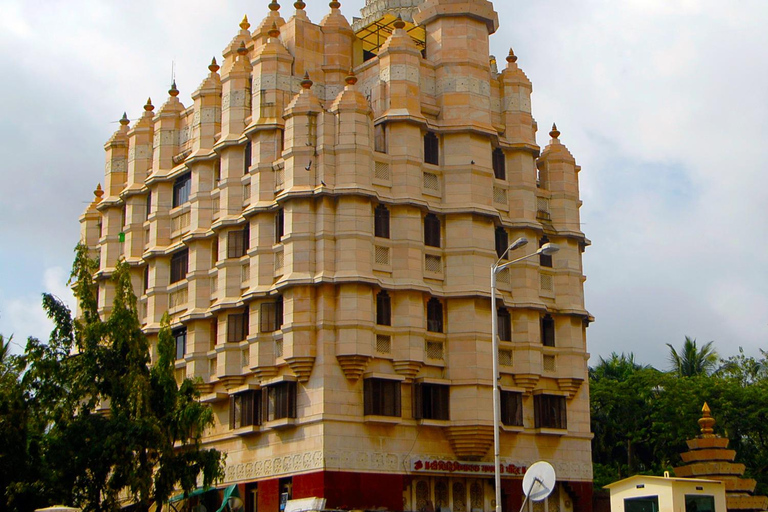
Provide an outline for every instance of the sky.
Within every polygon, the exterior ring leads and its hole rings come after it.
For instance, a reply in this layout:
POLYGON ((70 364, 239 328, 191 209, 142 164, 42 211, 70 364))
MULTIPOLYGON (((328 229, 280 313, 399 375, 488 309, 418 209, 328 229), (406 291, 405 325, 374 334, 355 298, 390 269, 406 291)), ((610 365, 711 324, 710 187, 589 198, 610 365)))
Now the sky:
MULTIPOLYGON (((592 364, 614 352, 633 352, 637 361, 664 369, 668 366, 668 343, 680 348, 686 335, 703 343, 713 340, 721 356, 734 355, 742 346, 746 354, 755 356, 768 347, 768 149, 765 139, 768 128, 768 3, 763 0, 578 0, 496 1, 501 27, 491 38, 491 51, 502 65, 511 46, 534 87, 533 113, 539 125, 538 143, 544 147, 551 122, 557 122, 561 137, 581 165, 582 229, 593 243, 584 255, 586 308, 597 318, 586 333, 592 364)), ((0 117, 0 333, 13 336, 19 353, 27 336, 47 338, 51 327, 40 306, 41 293, 50 292, 73 304, 66 282, 79 234, 79 216, 93 197, 92 191, 104 178, 104 145, 124 111, 135 120, 149 95, 160 105, 167 95, 173 68, 184 105, 204 77, 212 56, 219 56, 234 35, 245 13, 255 27, 266 16, 268 0, 133 0, 124 3, 99 0, 0 0, 0 97, 4 100, 0 117)), ((328 11, 327 1, 306 0, 309 18, 317 24, 328 11)), ((365 0, 342 0, 342 12, 350 19, 358 14, 365 0)), ((283 17, 293 14, 291 2, 281 0, 283 17)))

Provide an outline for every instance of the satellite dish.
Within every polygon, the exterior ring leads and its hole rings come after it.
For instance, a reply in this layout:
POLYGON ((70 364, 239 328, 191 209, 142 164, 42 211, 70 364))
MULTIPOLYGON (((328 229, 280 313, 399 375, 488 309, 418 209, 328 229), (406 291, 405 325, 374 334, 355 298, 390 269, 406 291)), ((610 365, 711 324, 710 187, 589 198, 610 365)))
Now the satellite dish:
POLYGON ((236 512, 244 510, 244 503, 240 497, 234 496, 230 496, 228 500, 228 505, 231 512, 236 512))
POLYGON ((547 498, 554 489, 556 481, 555 471, 552 465, 545 461, 539 461, 530 466, 525 473, 522 484, 524 493, 526 497, 520 510, 522 512, 528 499, 535 502, 541 501, 547 498))

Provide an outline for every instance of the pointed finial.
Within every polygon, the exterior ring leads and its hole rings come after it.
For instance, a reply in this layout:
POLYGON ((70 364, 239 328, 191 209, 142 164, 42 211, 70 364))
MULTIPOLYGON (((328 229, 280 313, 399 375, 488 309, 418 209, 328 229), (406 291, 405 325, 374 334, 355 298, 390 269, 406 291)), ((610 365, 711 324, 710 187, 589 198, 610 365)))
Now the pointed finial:
POLYGON ((552 128, 552 129, 549 133, 550 136, 554 139, 558 139, 561 133, 557 128, 556 124, 554 122, 552 128))
POLYGON ((147 112, 151 112, 153 111, 155 107, 152 104, 151 98, 148 98, 148 99, 145 105, 144 106, 144 110, 147 112))
POLYGON ((294 3, 294 8, 295 6, 296 10, 303 10, 306 6, 305 2, 299 0, 294 3))
POLYGON ((122 117, 119 122, 123 126, 127 126, 130 122, 130 121, 127 116, 127 112, 126 114, 125 111, 122 117))
POLYGON ((395 29, 403 29, 406 25, 402 18, 400 14, 398 14, 397 18, 393 25, 395 29))
POLYGON ((280 33, 280 31, 278 27, 277 26, 276 22, 273 22, 272 27, 270 28, 268 32, 268 36, 271 38, 275 38, 279 37, 280 33))
POLYGON ((277 0, 272 0, 270 4, 269 5, 269 9, 274 12, 279 10, 280 8, 280 6, 277 0))
POLYGON ((714 431, 712 427, 714 426, 716 422, 714 418, 711 417, 711 412, 709 406, 705 401, 702 411, 702 417, 698 421, 699 426, 700 424, 702 437, 714 437, 714 431))
POLYGON ((338 9, 341 7, 341 3, 335 0, 334 0, 330 2, 329 5, 331 9, 338 9))
POLYGON ((248 20, 247 14, 246 16, 245 14, 239 26, 243 30, 248 30, 250 27, 251 26, 248 20))
POLYGON ((358 81, 358 79, 355 74, 353 68, 350 68, 348 75, 345 79, 345 82, 349 85, 355 85, 358 81))
POLYGON ((177 88, 175 80, 173 80, 173 82, 169 91, 168 92, 171 97, 176 97, 179 95, 179 91, 177 88))
POLYGON ((101 187, 100 183, 99 183, 94 191, 94 195, 96 199, 95 199, 98 203, 101 199, 104 194, 104 192, 101 187))
POLYGON ((208 69, 213 73, 217 73, 220 68, 220 67, 217 63, 215 56, 212 59, 211 63, 208 67, 208 69))
POLYGON ((308 90, 312 87, 313 83, 313 82, 310 78, 308 72, 305 72, 304 78, 301 82, 302 89, 303 88, 308 90))
POLYGON ((518 59, 518 58, 514 53, 513 49, 511 48, 510 47, 509 53, 506 59, 508 63, 515 63, 518 59))
POLYGON ((243 41, 241 41, 240 45, 237 50, 238 55, 244 56, 245 55, 249 52, 248 51, 243 41))

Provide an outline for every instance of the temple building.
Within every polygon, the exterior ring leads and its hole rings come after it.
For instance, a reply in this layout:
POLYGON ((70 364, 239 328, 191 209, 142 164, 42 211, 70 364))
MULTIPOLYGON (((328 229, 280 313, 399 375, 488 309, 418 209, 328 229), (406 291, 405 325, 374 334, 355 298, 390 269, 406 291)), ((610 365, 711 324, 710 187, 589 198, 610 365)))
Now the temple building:
POLYGON ((746 468, 744 464, 734 463, 736 451, 728 449, 729 440, 713 433, 716 420, 712 417, 710 407, 705 403, 702 409, 702 417, 698 422, 701 427, 701 434, 697 437, 687 441, 689 451, 681 454, 684 465, 674 468, 677 477, 700 478, 721 481, 725 484, 727 511, 755 512, 768 510, 768 497, 753 495, 757 482, 753 479, 742 478, 746 468))
POLYGON ((579 167, 553 126, 546 147, 536 145, 537 124, 531 113, 532 86, 511 49, 502 70, 489 53, 489 37, 499 28, 498 16, 489 0, 369 0, 351 25, 335 0, 320 23, 310 21, 301 0, 288 7, 272 0, 253 27, 246 17, 185 105, 175 82, 157 107, 150 99, 135 122, 125 116, 106 146, 106 176, 81 219, 82 239, 99 257, 99 312, 108 316, 115 292, 110 277, 120 258, 131 264, 143 330, 156 339, 164 313, 169 313, 176 345, 176 376, 197 379, 205 402, 211 405, 217 420, 204 442, 227 453, 225 485, 237 484, 248 512, 277 512, 286 499, 324 497, 327 508, 414 511, 490 512, 494 510, 491 321, 498 321, 501 401, 502 508, 515 512, 523 502, 521 480, 527 466, 546 459, 556 468, 558 487, 535 511, 591 511, 592 482, 586 336, 591 317, 584 307, 582 253, 589 244, 580 228, 579 167), (533 253, 547 241, 559 246, 559 253, 524 260, 498 274, 498 310, 490 311, 490 268, 518 236, 531 242, 507 255, 509 260, 533 253))

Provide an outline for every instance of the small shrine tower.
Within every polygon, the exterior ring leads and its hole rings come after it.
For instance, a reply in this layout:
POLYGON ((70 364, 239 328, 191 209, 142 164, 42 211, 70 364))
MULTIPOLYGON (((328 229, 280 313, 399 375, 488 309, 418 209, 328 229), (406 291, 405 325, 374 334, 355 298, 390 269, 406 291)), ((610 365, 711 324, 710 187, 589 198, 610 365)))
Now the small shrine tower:
POLYGON ((681 454, 684 465, 674 468, 676 477, 702 478, 721 481, 725 484, 727 507, 727 511, 761 511, 768 510, 768 497, 753 495, 756 484, 754 479, 741 478, 745 470, 745 465, 733 462, 736 454, 735 450, 728 449, 729 439, 715 434, 713 428, 716 422, 712 416, 709 406, 705 403, 702 409, 702 417, 697 421, 701 427, 701 435, 687 441, 689 451, 681 454))

